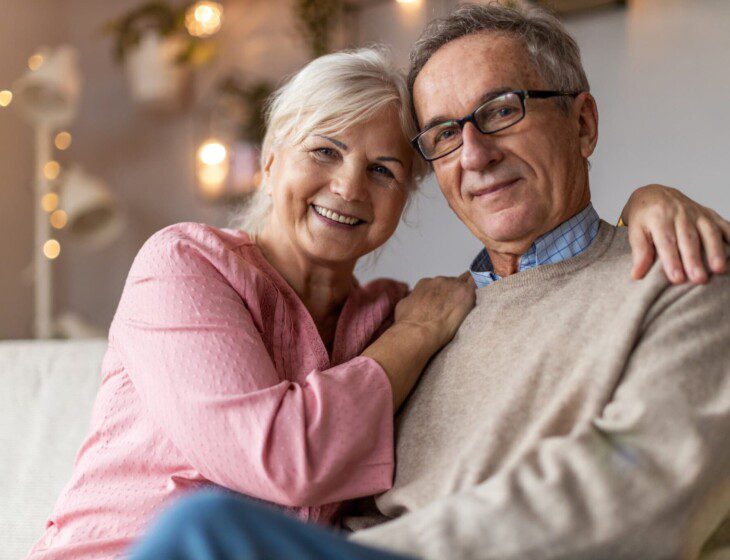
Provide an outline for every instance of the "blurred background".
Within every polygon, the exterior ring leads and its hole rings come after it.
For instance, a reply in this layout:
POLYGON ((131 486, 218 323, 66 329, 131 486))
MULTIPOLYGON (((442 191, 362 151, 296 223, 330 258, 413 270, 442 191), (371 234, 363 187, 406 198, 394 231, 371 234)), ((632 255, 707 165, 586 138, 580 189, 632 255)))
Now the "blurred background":
MULTIPOLYGON (((0 0, 0 339, 52 336, 79 337, 106 334, 132 261, 143 242, 158 229, 179 221, 198 221, 224 228, 256 183, 261 102, 271 90, 318 53, 381 42, 389 46, 399 64, 406 67, 409 48, 429 20, 447 13, 459 3, 451 0, 232 0, 190 2, 129 0, 0 0)), ((579 43, 600 114, 600 141, 592 161, 591 182, 594 204, 603 218, 614 223, 633 188, 651 182, 669 184, 730 217, 730 85, 730 0, 555 0, 551 3, 579 43)), ((378 255, 359 266, 360 281, 383 275, 413 283, 422 276, 460 273, 480 247, 445 205, 432 177, 423 184, 396 235, 378 255)))

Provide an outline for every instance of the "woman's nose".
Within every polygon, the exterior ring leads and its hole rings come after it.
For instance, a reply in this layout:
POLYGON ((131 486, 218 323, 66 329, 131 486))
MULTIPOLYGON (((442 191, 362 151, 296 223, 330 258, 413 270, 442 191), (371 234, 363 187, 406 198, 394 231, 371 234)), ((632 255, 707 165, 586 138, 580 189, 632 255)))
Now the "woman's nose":
POLYGON ((367 191, 366 180, 366 174, 360 169, 344 169, 332 179, 330 188, 332 192, 338 195, 345 201, 361 201, 365 199, 367 191))

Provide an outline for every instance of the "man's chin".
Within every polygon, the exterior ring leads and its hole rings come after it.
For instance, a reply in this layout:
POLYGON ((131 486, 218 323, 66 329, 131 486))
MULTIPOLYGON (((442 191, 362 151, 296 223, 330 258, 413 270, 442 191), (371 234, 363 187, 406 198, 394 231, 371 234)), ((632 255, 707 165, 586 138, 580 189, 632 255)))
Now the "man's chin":
POLYGON ((473 222, 477 231, 472 232, 486 245, 495 244, 520 244, 531 238, 534 230, 534 216, 530 216, 523 208, 509 208, 484 216, 479 216, 473 222))

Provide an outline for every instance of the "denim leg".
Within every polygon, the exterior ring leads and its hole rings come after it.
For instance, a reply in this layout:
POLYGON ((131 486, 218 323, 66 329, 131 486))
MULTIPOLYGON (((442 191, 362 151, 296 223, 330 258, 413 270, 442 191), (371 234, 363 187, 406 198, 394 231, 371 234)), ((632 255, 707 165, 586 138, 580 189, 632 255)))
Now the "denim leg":
POLYGON ((162 515, 151 527, 149 533, 130 550, 129 560, 277 560, 281 559, 344 560, 407 560, 407 557, 354 544, 335 532, 322 527, 304 523, 266 506, 225 492, 206 490, 183 499, 162 515))

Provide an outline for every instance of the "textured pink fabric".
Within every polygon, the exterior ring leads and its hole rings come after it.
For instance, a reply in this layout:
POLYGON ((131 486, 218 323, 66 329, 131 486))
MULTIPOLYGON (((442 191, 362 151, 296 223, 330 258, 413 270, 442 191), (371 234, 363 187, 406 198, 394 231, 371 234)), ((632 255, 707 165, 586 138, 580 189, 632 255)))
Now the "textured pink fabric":
POLYGON ((390 487, 394 468, 392 394, 386 374, 374 360, 357 356, 390 323, 394 305, 406 292, 405 285, 384 279, 354 288, 341 313, 331 359, 307 310, 282 277, 269 265, 245 232, 184 222, 164 229, 149 238, 133 262, 109 335, 109 346, 102 365, 103 380, 93 409, 91 432, 77 456, 72 478, 62 492, 47 523, 46 532, 28 557, 36 559, 65 559, 108 558, 118 556, 143 532, 148 520, 168 502, 190 488, 213 484, 284 506, 304 520, 330 522, 337 514, 338 502, 383 491, 390 487))

